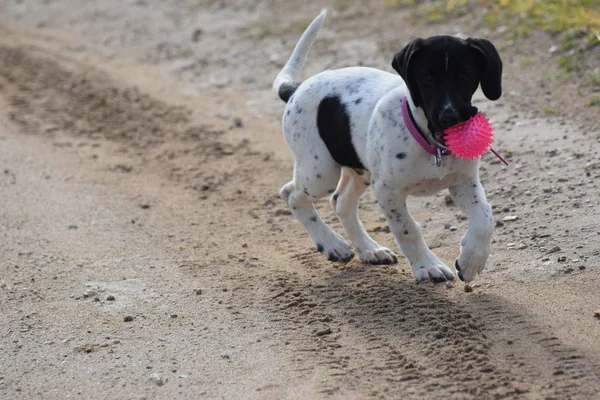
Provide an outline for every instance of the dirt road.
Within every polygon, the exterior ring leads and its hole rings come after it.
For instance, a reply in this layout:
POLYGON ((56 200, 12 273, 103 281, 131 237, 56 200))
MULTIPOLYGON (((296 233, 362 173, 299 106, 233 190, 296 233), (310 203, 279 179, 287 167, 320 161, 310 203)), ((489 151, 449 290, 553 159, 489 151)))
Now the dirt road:
MULTIPOLYGON (((477 96, 476 105, 490 116, 497 130, 496 148, 509 158, 508 168, 487 154, 482 161, 482 179, 498 221, 513 215, 495 231, 492 258, 470 294, 461 287, 414 283, 405 259, 393 266, 365 266, 356 260, 344 265, 325 262, 276 194, 291 175, 292 161, 278 128, 282 105, 268 89, 303 26, 321 7, 243 2, 163 1, 158 7, 144 1, 112 2, 31 1, 4 3, 0 8, 0 325, 0 397, 5 398, 508 398, 596 398, 600 390, 600 320, 593 315, 600 306, 600 187, 600 142, 592 111, 581 112, 581 119, 539 117, 520 88, 510 48, 506 59, 505 96, 495 104, 477 96)), ((381 9, 354 17, 353 10, 332 13, 308 63, 307 75, 323 69, 361 63, 387 69, 390 50, 377 44, 397 39, 398 47, 416 33, 407 28, 394 32, 372 28, 386 18, 409 22, 408 11, 381 9)), ((441 195, 411 201, 411 211, 423 226, 426 240, 444 262, 453 263, 466 223, 462 213, 441 195)), ((361 203, 361 215, 368 231, 383 245, 396 248, 370 192, 361 203)), ((342 228, 325 201, 318 210, 339 233, 342 228)), ((565 115, 580 110, 576 100, 565 106, 565 115)), ((420 34, 427 35, 433 28, 420 26, 420 34)))

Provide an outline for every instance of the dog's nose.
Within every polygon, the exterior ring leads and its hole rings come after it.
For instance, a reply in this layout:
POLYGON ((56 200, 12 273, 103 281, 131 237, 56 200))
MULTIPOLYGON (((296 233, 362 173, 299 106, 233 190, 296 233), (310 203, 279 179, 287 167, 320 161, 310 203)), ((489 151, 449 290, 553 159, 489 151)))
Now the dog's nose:
POLYGON ((456 110, 452 107, 446 106, 442 111, 439 119, 441 127, 445 129, 452 127, 460 122, 459 118, 460 118, 456 110))

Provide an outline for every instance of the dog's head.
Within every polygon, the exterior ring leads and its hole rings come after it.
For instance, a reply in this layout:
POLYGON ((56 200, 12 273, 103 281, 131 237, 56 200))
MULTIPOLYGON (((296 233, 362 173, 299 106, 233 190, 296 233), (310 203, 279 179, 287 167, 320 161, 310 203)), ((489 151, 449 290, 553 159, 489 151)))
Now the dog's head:
POLYGON ((445 129, 467 120, 479 111, 470 103, 479 83, 485 96, 491 100, 497 100, 501 95, 502 62, 496 49, 492 43, 485 39, 470 38, 465 40, 456 37, 443 35, 431 37, 427 39, 415 39, 394 56, 392 66, 400 75, 407 85, 415 106, 422 108, 428 121, 428 128, 438 141, 443 143, 442 134, 445 129))

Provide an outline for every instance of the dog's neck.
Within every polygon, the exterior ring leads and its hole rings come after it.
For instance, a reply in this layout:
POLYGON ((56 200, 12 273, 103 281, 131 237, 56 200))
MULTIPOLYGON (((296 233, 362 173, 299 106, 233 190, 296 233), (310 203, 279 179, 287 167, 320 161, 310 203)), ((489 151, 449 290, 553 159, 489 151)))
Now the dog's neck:
POLYGON ((433 133, 428 129, 428 121, 422 108, 416 107, 409 93, 406 96, 408 101, 408 105, 414 121, 421 133, 428 143, 432 144, 436 143, 433 133))
POLYGON ((447 148, 436 140, 433 133, 428 128, 428 121, 422 108, 416 107, 409 94, 405 96, 407 101, 406 108, 407 108, 414 126, 418 132, 413 133, 413 137, 416 134, 423 139, 419 139, 415 137, 418 141, 423 140, 427 143, 420 143, 426 150, 432 154, 441 154, 447 154, 447 148))

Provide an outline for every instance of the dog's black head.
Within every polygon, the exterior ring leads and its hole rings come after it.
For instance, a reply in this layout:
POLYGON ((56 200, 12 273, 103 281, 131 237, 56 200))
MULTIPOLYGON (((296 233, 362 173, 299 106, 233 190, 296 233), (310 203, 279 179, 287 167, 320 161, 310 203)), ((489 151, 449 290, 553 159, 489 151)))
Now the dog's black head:
POLYGON ((400 75, 407 85, 415 105, 422 108, 428 120, 428 128, 438 141, 443 142, 441 135, 444 130, 468 119, 477 113, 477 108, 471 105, 471 99, 479 84, 486 97, 491 100, 497 100, 501 95, 502 62, 494 45, 489 40, 470 38, 465 40, 451 36, 434 36, 427 39, 415 39, 394 56, 392 66, 400 75))

